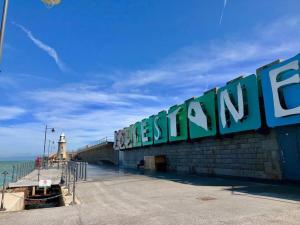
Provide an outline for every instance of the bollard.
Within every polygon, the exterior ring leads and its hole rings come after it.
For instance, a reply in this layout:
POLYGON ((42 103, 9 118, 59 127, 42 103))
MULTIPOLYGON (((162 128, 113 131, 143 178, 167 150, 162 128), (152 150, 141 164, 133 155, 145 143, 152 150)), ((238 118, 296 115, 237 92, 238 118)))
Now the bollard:
POLYGON ((2 174, 4 175, 3 185, 2 194, 1 202, 0 211, 5 211, 6 209, 4 207, 4 198, 6 187, 6 177, 8 174, 7 170, 6 172, 5 170, 2 174))

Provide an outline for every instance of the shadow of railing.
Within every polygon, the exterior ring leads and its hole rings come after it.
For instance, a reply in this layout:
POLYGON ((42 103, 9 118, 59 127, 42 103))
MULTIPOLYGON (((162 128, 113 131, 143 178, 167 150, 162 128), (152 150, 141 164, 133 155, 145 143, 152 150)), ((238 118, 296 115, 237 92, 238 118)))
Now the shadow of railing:
POLYGON ((157 179, 162 179, 180 183, 185 184, 197 186, 215 186, 224 187, 223 190, 225 191, 229 191, 233 194, 238 195, 242 195, 254 197, 273 198, 273 200, 287 200, 296 201, 300 203, 300 185, 296 183, 281 183, 277 181, 263 180, 252 180, 240 178, 224 177, 212 176, 198 175, 182 174, 174 172, 156 172, 148 171, 128 170, 124 170, 128 173, 135 174, 140 174, 157 179))
MULTIPOLYGON (((222 190, 230 192, 234 195, 242 195, 248 197, 266 198, 271 200, 280 201, 296 201, 297 204, 300 204, 300 184, 285 184, 277 182, 261 180, 249 180, 236 178, 226 177, 216 177, 201 175, 197 175, 183 174, 175 172, 161 172, 149 171, 133 169, 125 169, 112 166, 101 166, 100 164, 101 172, 99 173, 95 172, 94 176, 95 180, 100 181, 109 177, 109 179, 116 177, 114 176, 123 177, 133 175, 142 175, 150 178, 157 179, 168 180, 174 182, 190 185, 199 186, 208 186, 221 187, 222 190), (97 174, 99 175, 97 178, 97 174)), ((146 179, 141 178, 142 181, 146 179)))

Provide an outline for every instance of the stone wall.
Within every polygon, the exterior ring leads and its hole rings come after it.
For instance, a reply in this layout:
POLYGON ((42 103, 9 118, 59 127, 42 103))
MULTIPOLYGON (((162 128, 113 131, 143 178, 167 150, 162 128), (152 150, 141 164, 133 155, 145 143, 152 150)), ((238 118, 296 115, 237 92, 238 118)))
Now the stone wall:
POLYGON ((97 145, 99 146, 94 146, 90 148, 88 148, 84 151, 81 152, 77 154, 77 158, 81 160, 86 161, 90 163, 94 163, 105 162, 105 161, 115 163, 113 164, 117 164, 118 162, 118 157, 117 152, 113 150, 113 144, 112 142, 108 142, 108 143, 97 145))
POLYGON ((156 146, 144 147, 128 150, 123 152, 123 161, 119 162, 126 168, 136 168, 137 162, 141 160, 145 156, 162 155, 166 155, 167 159, 167 166, 168 170, 173 171, 188 173, 216 175, 223 175, 243 177, 269 179, 278 180, 282 178, 280 162, 279 147, 276 138, 275 130, 271 129, 269 134, 260 134, 254 131, 235 134, 229 138, 219 138, 213 137, 191 142, 186 142, 170 143, 156 146))

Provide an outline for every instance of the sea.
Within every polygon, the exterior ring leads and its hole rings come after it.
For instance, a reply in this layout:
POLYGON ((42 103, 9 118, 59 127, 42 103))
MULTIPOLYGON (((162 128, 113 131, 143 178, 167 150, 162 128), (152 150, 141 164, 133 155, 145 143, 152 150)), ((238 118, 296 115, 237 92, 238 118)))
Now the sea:
POLYGON ((7 182, 10 182, 12 177, 12 173, 13 165, 16 165, 20 163, 27 162, 29 162, 25 160, 23 161, 0 161, 0 189, 2 189, 3 182, 4 176, 3 174, 6 170, 8 173, 7 178, 7 182))

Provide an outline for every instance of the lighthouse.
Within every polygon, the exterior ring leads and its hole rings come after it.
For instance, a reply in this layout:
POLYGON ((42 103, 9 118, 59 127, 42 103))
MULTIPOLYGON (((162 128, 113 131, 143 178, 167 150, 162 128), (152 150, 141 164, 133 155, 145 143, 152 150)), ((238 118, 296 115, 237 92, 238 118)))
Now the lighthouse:
POLYGON ((67 143, 66 140, 64 133, 63 132, 60 136, 58 143, 58 147, 57 158, 59 160, 67 160, 68 156, 67 154, 66 143, 67 143))

